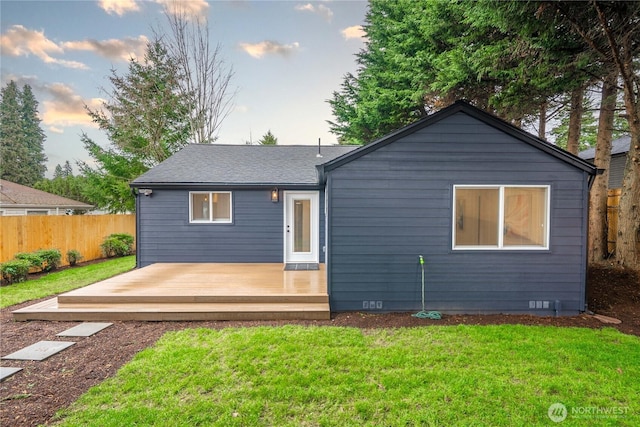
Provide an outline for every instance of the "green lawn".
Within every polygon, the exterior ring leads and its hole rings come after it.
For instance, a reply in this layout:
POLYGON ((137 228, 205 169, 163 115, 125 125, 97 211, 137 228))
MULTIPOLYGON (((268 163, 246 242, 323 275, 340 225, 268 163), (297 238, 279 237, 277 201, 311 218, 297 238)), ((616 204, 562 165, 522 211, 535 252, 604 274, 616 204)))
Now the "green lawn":
POLYGON ((192 329, 168 333, 153 347, 142 351, 113 378, 91 389, 69 408, 58 415, 63 426, 119 426, 128 425, 193 426, 201 425, 237 426, 507 426, 556 425, 548 416, 549 405, 563 403, 568 411, 567 419, 558 425, 640 425, 640 339, 611 329, 596 330, 588 329, 502 325, 498 326, 468 326, 367 330, 353 328, 288 326, 214 330, 192 329))
POLYGON ((135 265, 135 256, 127 256, 85 266, 77 267, 51 273, 40 278, 6 286, 0 287, 0 309, 23 302, 57 294, 81 287, 116 275, 133 269, 135 265))

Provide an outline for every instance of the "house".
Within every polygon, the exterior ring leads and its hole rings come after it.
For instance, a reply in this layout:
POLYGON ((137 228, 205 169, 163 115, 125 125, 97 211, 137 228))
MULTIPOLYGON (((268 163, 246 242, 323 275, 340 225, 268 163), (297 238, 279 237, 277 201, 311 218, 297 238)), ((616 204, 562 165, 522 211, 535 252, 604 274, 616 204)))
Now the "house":
POLYGON ((72 213, 75 210, 88 210, 94 207, 88 204, 49 193, 5 180, 0 180, 0 216, 48 215, 64 215, 72 213))
MULTIPOLYGON (((611 159, 609 167, 609 178, 608 189, 616 189, 621 188, 627 159, 627 154, 630 148, 631 138, 629 134, 612 141, 611 154, 611 159)), ((595 147, 579 152, 579 157, 592 163, 594 162, 595 156, 595 147)))
POLYGON ((132 182, 137 195, 137 266, 168 262, 275 263, 313 268, 316 263, 325 263, 331 311, 408 311, 421 309, 421 280, 419 256, 424 256, 426 308, 451 313, 490 313, 575 314, 586 310, 585 293, 588 189, 596 170, 595 166, 462 101, 358 149, 347 146, 322 147, 321 158, 313 146, 258 146, 190 145, 132 182))

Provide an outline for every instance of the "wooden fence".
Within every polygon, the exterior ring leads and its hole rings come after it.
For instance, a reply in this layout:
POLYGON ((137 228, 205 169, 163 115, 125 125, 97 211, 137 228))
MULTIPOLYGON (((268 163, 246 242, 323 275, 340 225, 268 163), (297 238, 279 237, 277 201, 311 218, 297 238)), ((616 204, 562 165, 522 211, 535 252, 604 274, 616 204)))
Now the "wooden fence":
POLYGON ((616 243, 618 227, 618 213, 621 189, 608 189, 607 210, 607 219, 608 229, 607 233, 608 239, 608 250, 609 254, 614 254, 616 249, 616 243))
POLYGON ((98 259, 103 257, 100 249, 100 245, 105 237, 113 233, 127 233, 135 236, 135 215, 75 215, 71 216, 0 216, 0 262, 4 262, 13 258, 17 252, 29 252, 41 249, 58 248, 62 255, 63 266, 67 264, 66 255, 67 251, 73 249, 78 250, 83 257, 83 261, 98 259))

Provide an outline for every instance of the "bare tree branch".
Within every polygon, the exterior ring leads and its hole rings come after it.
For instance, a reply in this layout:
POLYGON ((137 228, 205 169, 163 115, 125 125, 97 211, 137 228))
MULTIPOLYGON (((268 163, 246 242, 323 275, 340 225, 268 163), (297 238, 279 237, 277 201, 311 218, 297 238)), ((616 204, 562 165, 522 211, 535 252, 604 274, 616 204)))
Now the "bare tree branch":
POLYGON ((183 9, 172 10, 164 9, 171 33, 166 41, 167 47, 172 55, 176 58, 183 72, 183 78, 181 84, 184 94, 190 97, 195 106, 190 118, 191 134, 194 143, 212 143, 217 139, 220 126, 224 120, 231 112, 236 91, 231 89, 231 81, 234 75, 233 68, 225 63, 222 57, 220 44, 211 45, 208 22, 205 18, 190 15, 183 9))

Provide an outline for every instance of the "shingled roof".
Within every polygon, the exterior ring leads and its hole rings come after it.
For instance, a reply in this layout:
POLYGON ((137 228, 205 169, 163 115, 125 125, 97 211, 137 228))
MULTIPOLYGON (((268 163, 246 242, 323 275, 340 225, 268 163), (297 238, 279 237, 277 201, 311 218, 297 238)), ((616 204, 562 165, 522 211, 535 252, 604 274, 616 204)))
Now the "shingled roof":
POLYGON ((165 184, 172 185, 192 185, 238 185, 242 186, 263 185, 317 185, 318 181, 316 166, 354 150, 356 146, 321 146, 322 157, 317 156, 318 146, 282 145, 268 146, 254 145, 191 144, 136 179, 130 184, 134 187, 165 184))
POLYGON ((88 204, 49 193, 5 180, 0 180, 0 208, 19 208, 74 209, 83 210, 90 209, 94 206, 88 204))
MULTIPOLYGON (((625 154, 629 151, 630 147, 631 139, 630 135, 626 135, 616 139, 612 141, 611 155, 625 154)), ((583 151, 579 153, 579 157, 586 160, 591 160, 595 159, 595 147, 592 147, 583 151)))

